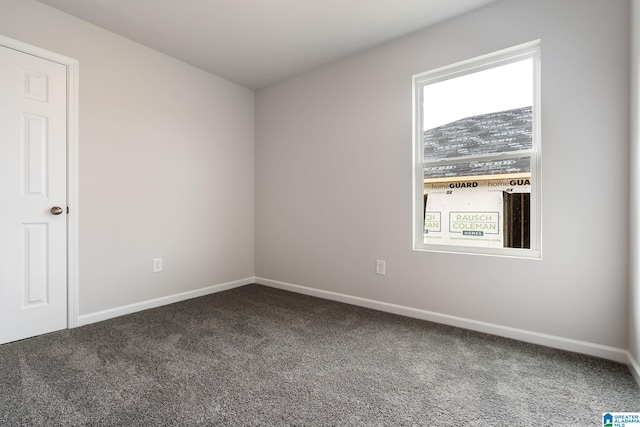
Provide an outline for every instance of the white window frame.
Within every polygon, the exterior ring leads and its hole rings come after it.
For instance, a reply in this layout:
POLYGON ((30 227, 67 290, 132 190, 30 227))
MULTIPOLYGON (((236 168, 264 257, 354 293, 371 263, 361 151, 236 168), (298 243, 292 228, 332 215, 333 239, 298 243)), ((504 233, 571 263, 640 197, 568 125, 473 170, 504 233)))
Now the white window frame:
POLYGON ((413 164, 414 168, 413 191, 413 250, 424 251, 447 252, 541 259, 541 151, 540 130, 541 126, 540 115, 540 40, 534 41, 419 74, 413 76, 413 164), (423 88, 431 84, 523 60, 529 58, 533 58, 533 112, 532 149, 479 156, 470 156, 428 161, 424 159, 423 140, 423 88), (530 230, 530 249, 512 248, 487 248, 471 246, 458 246, 423 243, 424 177, 424 167, 445 165, 463 161, 484 160, 502 160, 529 157, 531 161, 530 230))

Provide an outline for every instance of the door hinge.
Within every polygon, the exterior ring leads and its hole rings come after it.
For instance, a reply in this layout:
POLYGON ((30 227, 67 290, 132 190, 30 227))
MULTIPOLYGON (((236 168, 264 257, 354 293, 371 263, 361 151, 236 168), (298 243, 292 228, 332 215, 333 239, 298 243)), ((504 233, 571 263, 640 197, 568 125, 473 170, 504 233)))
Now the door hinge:
POLYGON ((69 213, 69 208, 67 205, 66 212, 68 215, 69 213))

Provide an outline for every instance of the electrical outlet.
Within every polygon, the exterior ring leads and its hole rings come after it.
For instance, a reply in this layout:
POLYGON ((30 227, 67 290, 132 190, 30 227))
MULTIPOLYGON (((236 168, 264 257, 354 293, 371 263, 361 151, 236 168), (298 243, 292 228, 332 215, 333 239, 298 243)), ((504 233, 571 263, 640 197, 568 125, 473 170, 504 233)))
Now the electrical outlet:
POLYGON ((386 273, 386 264, 384 260, 376 260, 376 274, 384 276, 386 273))
POLYGON ((156 258, 152 260, 153 268, 153 272, 155 273, 164 271, 163 270, 163 263, 162 258, 156 258))

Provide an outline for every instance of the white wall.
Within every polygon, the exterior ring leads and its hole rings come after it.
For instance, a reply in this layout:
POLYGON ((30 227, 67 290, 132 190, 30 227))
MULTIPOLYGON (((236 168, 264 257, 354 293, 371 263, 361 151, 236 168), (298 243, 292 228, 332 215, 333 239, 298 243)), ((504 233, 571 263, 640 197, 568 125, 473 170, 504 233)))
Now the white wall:
POLYGON ((629 1, 573 0, 504 0, 466 15, 263 90, 257 96, 257 148, 254 152, 254 95, 250 91, 31 0, 2 0, 0 7, 0 34, 80 60, 80 315, 87 315, 254 276, 312 288, 322 293, 333 292, 526 331, 622 349, 628 348, 639 360, 638 281, 634 280, 635 296, 628 311, 629 135, 629 1), (411 75, 538 38, 542 39, 543 123, 543 257, 541 261, 411 251, 411 75), (151 274, 151 258, 164 257, 165 273, 151 274), (374 275, 374 259, 387 260, 387 276, 374 275), (254 211, 256 225, 254 270, 254 211))
POLYGON ((630 302, 629 335, 629 349, 634 359, 635 365, 636 380, 640 383, 640 264, 640 256, 640 0, 632 0, 632 5, 631 72, 631 169, 631 195, 630 199, 631 205, 630 228, 631 248, 630 255, 631 277, 630 283, 631 287, 629 302, 630 302))
POLYGON ((479 325, 488 324, 530 332, 529 337, 542 334, 607 350, 628 349, 629 215, 629 1, 588 0, 504 0, 422 31, 262 90, 256 96, 256 275, 265 283, 305 286, 324 295, 342 294, 442 314, 442 319, 464 318, 479 325), (542 39, 542 260, 520 259, 412 251, 411 75, 536 39, 542 39), (387 260, 387 276, 375 276, 375 259, 387 260))
POLYGON ((31 0, 2 0, 0 7, 0 34, 77 59, 80 71, 79 104, 79 313, 84 316, 103 311, 252 277, 254 270, 254 92, 239 86, 31 0), (163 257, 165 272, 153 275, 151 259, 163 257))

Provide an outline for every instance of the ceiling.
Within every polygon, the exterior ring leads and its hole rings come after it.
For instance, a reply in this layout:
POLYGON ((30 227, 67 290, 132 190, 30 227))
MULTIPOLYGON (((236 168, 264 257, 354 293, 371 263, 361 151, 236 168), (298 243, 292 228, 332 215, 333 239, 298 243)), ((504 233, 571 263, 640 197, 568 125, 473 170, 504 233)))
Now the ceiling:
POLYGON ((259 89, 292 76, 437 23, 492 2, 496 0, 38 0, 44 3, 118 34, 251 89, 259 89))

